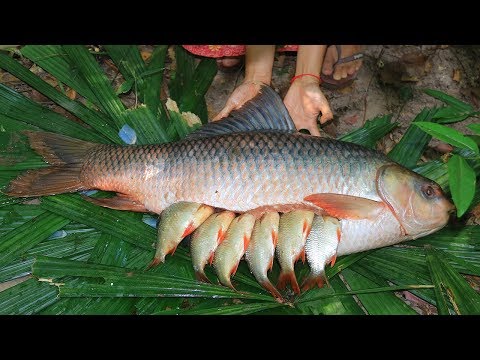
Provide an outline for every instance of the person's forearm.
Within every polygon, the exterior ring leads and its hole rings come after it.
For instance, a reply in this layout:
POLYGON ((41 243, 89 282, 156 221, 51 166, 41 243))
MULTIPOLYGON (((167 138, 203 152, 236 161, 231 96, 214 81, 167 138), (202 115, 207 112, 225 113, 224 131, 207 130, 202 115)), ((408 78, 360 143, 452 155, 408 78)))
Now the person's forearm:
MULTIPOLYGON (((297 57, 296 70, 295 75, 308 74, 312 74, 320 77, 320 74, 327 46, 325 45, 300 45, 298 49, 297 57)), ((313 76, 309 76, 308 76, 302 78, 306 78, 315 79, 313 76)))
POLYGON ((247 45, 246 48, 245 63, 246 61, 245 70, 245 81, 254 82, 261 82, 270 85, 272 76, 272 71, 275 52, 275 45, 247 45))

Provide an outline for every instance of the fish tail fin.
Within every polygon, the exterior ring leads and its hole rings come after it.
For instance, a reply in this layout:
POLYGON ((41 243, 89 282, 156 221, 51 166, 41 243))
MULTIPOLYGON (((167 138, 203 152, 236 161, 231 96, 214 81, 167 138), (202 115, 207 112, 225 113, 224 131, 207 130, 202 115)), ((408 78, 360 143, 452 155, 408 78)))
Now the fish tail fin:
POLYGON ((51 195, 82 190, 86 190, 80 178, 81 169, 87 154, 96 144, 53 133, 45 132, 24 131, 23 133, 28 137, 31 147, 48 162, 52 166, 36 170, 29 170, 12 181, 10 183, 5 192, 8 196, 25 197, 51 195))
POLYGON ((277 288, 282 290, 286 288, 287 283, 289 283, 292 289, 296 294, 300 294, 300 290, 294 271, 282 271, 280 274, 277 285, 277 288))
POLYGON ((321 288, 325 285, 326 278, 324 274, 319 274, 313 275, 315 274, 311 274, 303 281, 302 286, 302 291, 307 291, 305 290, 311 289, 317 286, 321 288))
POLYGON ((265 279, 259 283, 264 288, 271 293, 274 298, 281 303, 285 302, 284 301, 283 297, 270 281, 269 279, 265 279))
POLYGON ((203 269, 200 269, 195 271, 195 275, 197 280, 203 282, 207 283, 211 283, 211 282, 206 275, 203 269))

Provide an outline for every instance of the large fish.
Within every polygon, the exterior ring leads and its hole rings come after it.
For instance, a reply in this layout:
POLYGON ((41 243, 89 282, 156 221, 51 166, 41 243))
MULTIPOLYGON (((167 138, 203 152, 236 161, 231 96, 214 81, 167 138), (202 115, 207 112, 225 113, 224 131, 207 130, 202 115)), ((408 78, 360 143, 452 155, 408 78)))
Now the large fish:
POLYGON ((298 133, 280 97, 270 87, 263 87, 260 94, 223 120, 206 125, 181 141, 158 145, 126 146, 90 143, 51 133, 26 131, 31 146, 52 166, 27 172, 11 182, 5 193, 17 197, 40 196, 91 189, 115 191, 120 195, 114 198, 90 200, 100 205, 116 209, 159 213, 176 202, 193 202, 240 213, 249 212, 258 217, 267 211, 287 212, 295 209, 310 210, 319 215, 329 215, 342 221, 342 239, 337 250, 338 256, 389 245, 423 236, 438 230, 446 224, 453 207, 436 183, 397 164, 381 153, 350 143, 298 133))

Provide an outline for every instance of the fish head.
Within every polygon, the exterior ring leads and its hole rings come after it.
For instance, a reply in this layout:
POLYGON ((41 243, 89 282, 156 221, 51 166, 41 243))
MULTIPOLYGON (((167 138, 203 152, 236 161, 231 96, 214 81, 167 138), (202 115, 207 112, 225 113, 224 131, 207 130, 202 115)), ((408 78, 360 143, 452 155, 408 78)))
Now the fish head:
POLYGON ((450 215, 455 209, 454 205, 447 199, 441 188, 437 183, 396 164, 389 164, 381 167, 377 173, 377 191, 379 195, 398 220, 406 236, 412 239, 424 236, 438 230, 446 225, 450 215))

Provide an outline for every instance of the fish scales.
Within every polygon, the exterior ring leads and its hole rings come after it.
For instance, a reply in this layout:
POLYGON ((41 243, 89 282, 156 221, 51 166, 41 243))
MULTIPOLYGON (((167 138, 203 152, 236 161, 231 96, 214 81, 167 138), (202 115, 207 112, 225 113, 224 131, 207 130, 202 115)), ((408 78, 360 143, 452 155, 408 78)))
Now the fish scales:
POLYGON ((245 212, 262 206, 303 203, 304 197, 316 193, 332 193, 353 195, 379 201, 375 186, 376 173, 380 165, 392 162, 382 154, 350 143, 298 134, 291 134, 272 131, 238 133, 190 140, 160 145, 134 146, 122 147, 111 145, 98 145, 89 153, 82 169, 82 179, 87 186, 129 194, 145 205, 148 210, 159 213, 173 203, 180 201, 196 202, 237 212, 245 212))

